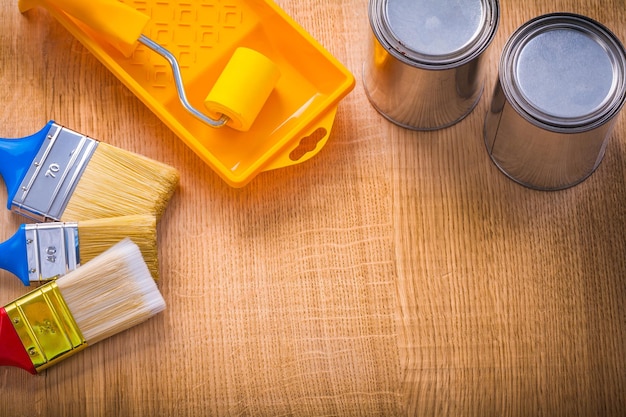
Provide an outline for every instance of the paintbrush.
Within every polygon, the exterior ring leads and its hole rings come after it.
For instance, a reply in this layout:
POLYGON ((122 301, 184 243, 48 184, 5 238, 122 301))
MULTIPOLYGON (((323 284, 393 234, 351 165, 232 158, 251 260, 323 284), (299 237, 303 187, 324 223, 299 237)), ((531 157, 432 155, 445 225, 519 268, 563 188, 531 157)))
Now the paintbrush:
POLYGON ((156 220, 153 215, 133 215, 113 218, 87 220, 76 222, 59 222, 28 224, 23 224, 13 236, 0 245, 0 268, 13 273, 26 285, 41 283, 66 274, 92 259, 123 239, 128 237, 138 245, 154 279, 157 280, 159 274, 156 220))
POLYGON ((159 219, 178 183, 178 172, 170 166, 148 158, 95 140, 50 121, 41 131, 28 137, 17 139, 0 139, 0 174, 4 179, 8 192, 8 208, 35 221, 75 221, 138 214, 151 214, 159 219))
POLYGON ((163 310, 165 303, 141 255, 139 248, 129 239, 124 239, 88 263, 60 278, 38 288, 0 309, 0 366, 12 366, 21 368, 35 374, 87 347, 144 321, 163 310))

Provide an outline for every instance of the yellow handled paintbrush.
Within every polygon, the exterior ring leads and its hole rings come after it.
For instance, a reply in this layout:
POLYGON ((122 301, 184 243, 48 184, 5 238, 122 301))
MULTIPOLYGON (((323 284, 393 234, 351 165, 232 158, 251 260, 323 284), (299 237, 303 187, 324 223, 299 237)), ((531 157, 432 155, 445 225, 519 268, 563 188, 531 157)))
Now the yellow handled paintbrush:
POLYGON ((139 248, 129 239, 125 239, 78 269, 56 280, 49 282, 0 309, 0 366, 12 366, 21 368, 35 374, 87 347, 144 321, 165 309, 165 303, 143 259, 139 248))
POLYGON ((26 285, 41 283, 66 274, 92 259, 123 239, 127 237, 138 245, 153 277, 157 281, 159 274, 156 219, 153 215, 132 215, 113 218, 87 220, 76 222, 59 222, 23 224, 11 238, 0 244, 0 268, 13 273, 26 285))
POLYGON ((6 183, 9 199, 7 208, 36 221, 74 221, 139 214, 151 214, 159 218, 163 212, 178 183, 178 172, 170 166, 148 158, 98 141, 50 121, 39 133, 21 139, 0 139, 0 174, 6 183))

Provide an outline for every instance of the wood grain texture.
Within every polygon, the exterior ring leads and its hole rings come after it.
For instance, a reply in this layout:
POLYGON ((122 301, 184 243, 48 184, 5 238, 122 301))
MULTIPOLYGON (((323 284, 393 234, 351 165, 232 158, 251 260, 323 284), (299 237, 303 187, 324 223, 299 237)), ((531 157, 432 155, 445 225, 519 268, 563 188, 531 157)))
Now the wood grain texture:
MULTIPOLYGON (((626 119, 621 115, 601 166, 588 180, 569 190, 551 193, 532 191, 509 181, 489 160, 481 134, 501 48, 514 29, 536 15, 553 11, 581 12, 602 22, 626 40, 625 1, 502 0, 502 23, 490 50, 485 93, 474 113, 453 128, 429 133, 407 131, 388 123, 369 104, 362 88, 361 69, 370 39, 366 0, 281 0, 277 3, 355 74, 357 87, 340 105, 331 138, 319 154, 306 163, 262 174, 242 190, 228 187, 109 72, 42 9, 21 16, 14 2, 2 2, 3 29, 0 33, 1 78, 5 103, 0 113, 1 137, 19 137, 33 133, 51 119, 101 140, 175 166, 181 172, 181 183, 159 225, 160 283, 169 309, 154 319, 92 347, 35 377, 16 369, 0 368, 0 416, 241 416, 386 415, 469 416, 623 416, 626 412, 626 213, 626 119)), ((24 294, 25 288, 11 275, 0 271, 0 305, 24 294)), ((0 241, 12 235, 23 220, 5 210, 0 213, 0 241)), ((6 202, 6 191, 0 186, 0 200, 6 202)))
POLYGON ((416 133, 394 128, 391 132, 394 164, 394 228, 399 276, 402 329, 400 340, 406 408, 409 415, 518 416, 560 416, 623 415, 626 410, 625 393, 626 339, 626 288, 624 184, 626 124, 622 116, 600 168, 587 181, 569 190, 551 193, 532 191, 507 179, 488 158, 482 138, 482 125, 497 74, 498 56, 506 40, 517 27, 536 15, 563 10, 586 15, 604 23, 622 39, 626 37, 624 3, 579 1, 531 2, 502 1, 502 19, 498 34, 488 53, 491 60, 485 95, 472 115, 455 127, 432 133, 416 133))

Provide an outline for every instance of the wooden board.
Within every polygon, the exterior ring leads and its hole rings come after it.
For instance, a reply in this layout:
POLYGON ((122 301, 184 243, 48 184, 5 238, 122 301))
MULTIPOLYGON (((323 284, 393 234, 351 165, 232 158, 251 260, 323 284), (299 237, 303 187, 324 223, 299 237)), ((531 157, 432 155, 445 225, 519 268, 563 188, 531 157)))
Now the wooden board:
MULTIPOLYGON (((482 125, 495 81, 500 50, 513 30, 532 17, 552 11, 570 11, 594 17, 626 40, 626 13, 623 1, 501 1, 502 22, 490 50, 485 94, 472 115, 452 128, 429 133, 407 131, 387 122, 369 104, 363 90, 361 73, 370 37, 366 0, 279 0, 280 5, 356 75, 357 87, 340 105, 331 138, 322 151, 307 163, 262 174, 242 190, 230 188, 42 9, 21 16, 14 2, 2 2, 3 27, 0 33, 1 83, 5 95, 0 117, 1 137, 20 137, 36 132, 50 119, 102 141, 163 161, 180 169, 181 183, 159 225, 160 286, 169 308, 157 318, 91 347, 35 377, 14 368, 0 368, 0 416, 197 416, 264 415, 577 416, 622 416, 626 411, 626 165, 626 117, 620 117, 600 168, 586 181, 572 189, 548 193, 529 190, 510 181, 490 162, 482 138, 482 125)), ((10 273, 0 272, 0 302, 3 306, 26 291, 10 273)), ((5 210, 0 213, 0 240, 10 237, 23 220, 5 210)), ((6 203, 6 191, 0 187, 0 199, 6 203)))

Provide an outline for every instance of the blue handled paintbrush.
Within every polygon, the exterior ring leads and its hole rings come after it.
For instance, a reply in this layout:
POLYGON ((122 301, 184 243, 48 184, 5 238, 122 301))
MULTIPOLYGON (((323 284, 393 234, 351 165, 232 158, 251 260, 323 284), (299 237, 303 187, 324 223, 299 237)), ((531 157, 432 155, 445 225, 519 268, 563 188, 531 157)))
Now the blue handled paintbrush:
POLYGON ((158 279, 159 274, 156 220, 153 215, 132 215, 123 217, 89 220, 74 222, 58 222, 23 224, 12 237, 0 245, 0 268, 13 273, 26 285, 37 284, 62 276, 94 258, 125 238, 131 238, 140 249, 143 257, 154 279, 158 279))
POLYGON ((139 214, 152 214, 159 219, 178 183, 178 172, 170 166, 148 158, 95 140, 50 121, 42 130, 35 134, 21 139, 0 139, 0 173, 6 184, 8 192, 8 209, 36 221, 74 221, 139 214))

